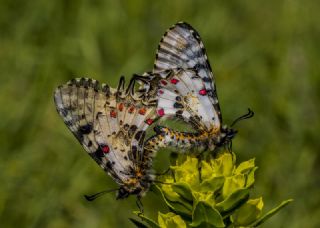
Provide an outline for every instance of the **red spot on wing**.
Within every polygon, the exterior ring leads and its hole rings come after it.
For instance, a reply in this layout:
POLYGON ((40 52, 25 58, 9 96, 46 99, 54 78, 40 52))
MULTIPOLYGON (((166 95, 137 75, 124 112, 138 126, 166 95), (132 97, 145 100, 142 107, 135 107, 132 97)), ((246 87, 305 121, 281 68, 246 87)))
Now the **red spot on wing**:
POLYGON ((154 121, 154 120, 149 118, 149 120, 148 118, 145 122, 149 125, 151 125, 154 121))
POLYGON ((145 108, 141 108, 138 113, 141 115, 145 115, 146 111, 146 109, 145 108))
POLYGON ((123 103, 120 103, 118 107, 119 111, 123 111, 124 105, 123 103))
POLYGON ((115 110, 111 110, 110 112, 110 116, 113 118, 116 118, 117 116, 117 112, 115 110))
POLYGON ((206 89, 201 89, 199 92, 200 95, 205 96, 207 93, 206 89))
POLYGON ((157 110, 157 114, 160 116, 164 116, 165 114, 164 109, 162 108, 157 110))
POLYGON ((169 81, 173 84, 176 84, 180 81, 177 79, 173 78, 169 81))
POLYGON ((159 90, 159 93, 160 95, 164 93, 163 90, 159 90))
POLYGON ((161 84, 163 85, 167 85, 167 82, 165 80, 161 80, 161 84))
POLYGON ((128 111, 128 113, 133 113, 135 109, 135 107, 133 106, 131 106, 128 111))
POLYGON ((102 148, 103 153, 107 154, 108 153, 110 152, 110 149, 108 145, 104 146, 102 148))

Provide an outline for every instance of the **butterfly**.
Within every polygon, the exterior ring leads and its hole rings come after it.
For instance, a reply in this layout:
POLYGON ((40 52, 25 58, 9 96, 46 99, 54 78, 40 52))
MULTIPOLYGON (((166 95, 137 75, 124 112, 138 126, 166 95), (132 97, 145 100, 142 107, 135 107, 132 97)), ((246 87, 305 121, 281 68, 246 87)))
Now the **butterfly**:
MULTIPOLYGON (((196 147, 200 150, 213 149, 219 146, 228 144, 238 131, 222 125, 222 119, 215 86, 213 74, 202 43, 198 34, 191 26, 185 23, 178 23, 168 30, 162 38, 158 48, 153 71, 142 75, 134 75, 125 89, 125 78, 121 76, 117 89, 112 88, 93 79, 84 78, 74 79, 59 87, 55 91, 54 98, 57 110, 67 126, 87 152, 98 164, 108 174, 118 183, 117 194, 117 199, 122 199, 135 194, 139 200, 155 181, 152 172, 153 157, 159 147, 176 146, 187 149, 196 147), (157 134, 145 140, 147 127, 164 117, 168 117, 181 119, 192 125, 197 132, 181 132, 157 125, 154 129, 157 134), (139 85, 137 90, 135 86, 138 81, 139 85)), ((249 118, 252 112, 237 119, 234 123, 241 119, 249 118)), ((101 193, 86 198, 92 200, 101 193)))
MULTIPOLYGON (((105 84, 100 84, 97 80, 85 78, 74 79, 56 89, 54 93, 54 101, 58 112, 66 125, 71 131, 86 151, 93 159, 106 173, 110 175, 119 186, 117 190, 117 199, 122 199, 135 194, 139 199, 146 193, 153 182, 154 178, 151 172, 154 149, 149 150, 144 148, 146 132, 147 128, 160 118, 156 111, 156 101, 143 91, 135 91, 135 82, 143 83, 137 75, 131 79, 127 88, 125 88, 125 77, 121 77, 117 90, 105 84)), ((101 193, 91 196, 87 196, 87 200, 92 200, 101 193)))
MULTIPOLYGON (((211 151, 223 145, 231 145, 231 141, 238 131, 222 124, 222 117, 217 94, 215 79, 202 42, 199 34, 192 26, 184 22, 179 22, 166 31, 159 44, 153 69, 153 73, 168 71, 172 73, 162 74, 163 78, 155 80, 159 75, 156 75, 149 79, 149 85, 153 84, 153 88, 157 88, 157 112, 162 116, 180 119, 192 125, 197 133, 175 131, 166 127, 159 127, 155 128, 157 135, 153 136, 160 146, 176 146, 182 148, 196 148, 201 151, 209 149, 211 151)), ((249 108, 249 113, 240 117, 233 122, 232 127, 238 120, 249 118, 253 116, 253 112, 249 108)))

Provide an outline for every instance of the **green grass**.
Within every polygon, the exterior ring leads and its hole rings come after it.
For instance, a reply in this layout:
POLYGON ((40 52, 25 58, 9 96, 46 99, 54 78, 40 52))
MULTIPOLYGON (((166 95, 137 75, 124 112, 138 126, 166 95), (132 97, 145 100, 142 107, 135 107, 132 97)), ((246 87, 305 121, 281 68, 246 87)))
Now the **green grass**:
MULTIPOLYGON (((320 29, 318 21, 320 6, 316 1, 278 1, 274 0, 266 1, 181 1, 111 1, 22 1, 0 0, 0 146, 0 223, 2 227, 122 227, 130 226, 128 218, 136 207, 134 198, 118 202, 112 194, 91 203, 84 201, 82 195, 113 187, 115 183, 90 159, 65 126, 55 110, 52 95, 55 87, 74 77, 89 76, 115 86, 121 74, 129 78, 134 73, 141 73, 152 68, 156 48, 161 37, 167 28, 178 21, 186 21, 194 26, 201 35, 214 71, 223 115, 225 123, 230 123, 236 117, 246 112, 248 106, 256 112, 255 118, 238 124, 239 132, 233 145, 239 159, 244 160, 255 157, 258 167, 255 194, 265 196, 266 208, 271 208, 284 198, 295 198, 294 203, 266 223, 263 227, 319 227, 320 205, 319 175, 320 125, 319 117, 320 83, 320 29)), ((164 205, 158 205, 158 196, 151 192, 143 200, 146 212, 155 215, 158 209, 164 210, 164 205)), ((161 151, 155 162, 158 169, 166 169, 168 152, 161 151)))

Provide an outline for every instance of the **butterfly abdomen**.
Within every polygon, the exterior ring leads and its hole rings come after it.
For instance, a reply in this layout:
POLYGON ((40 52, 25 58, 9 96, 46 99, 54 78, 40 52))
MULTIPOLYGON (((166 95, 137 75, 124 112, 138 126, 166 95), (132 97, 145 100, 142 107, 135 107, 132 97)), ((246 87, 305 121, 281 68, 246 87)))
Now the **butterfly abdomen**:
POLYGON ((166 127, 156 126, 154 130, 155 130, 157 134, 149 139, 145 144, 145 148, 151 150, 155 151, 160 148, 169 147, 175 147, 179 149, 195 149, 198 151, 202 151, 208 149, 209 145, 211 141, 207 132, 195 132, 197 133, 189 132, 185 132, 175 131, 166 127))

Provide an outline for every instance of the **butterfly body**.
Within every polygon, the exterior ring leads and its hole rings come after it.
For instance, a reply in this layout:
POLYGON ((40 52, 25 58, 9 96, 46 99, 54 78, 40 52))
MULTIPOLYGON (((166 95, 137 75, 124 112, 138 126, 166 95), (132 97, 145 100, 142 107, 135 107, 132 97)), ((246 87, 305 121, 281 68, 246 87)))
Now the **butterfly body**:
POLYGON ((221 132, 217 133, 215 132, 209 133, 205 131, 197 132, 196 133, 192 132, 186 132, 176 131, 171 129, 167 127, 157 126, 155 130, 157 134, 147 141, 146 148, 149 148, 151 150, 158 150, 158 148, 174 147, 180 149, 182 152, 187 151, 191 151, 192 153, 197 152, 202 152, 207 150, 214 151, 218 147, 225 145, 229 145, 237 132, 237 131, 230 128, 225 127, 221 129, 221 132))

